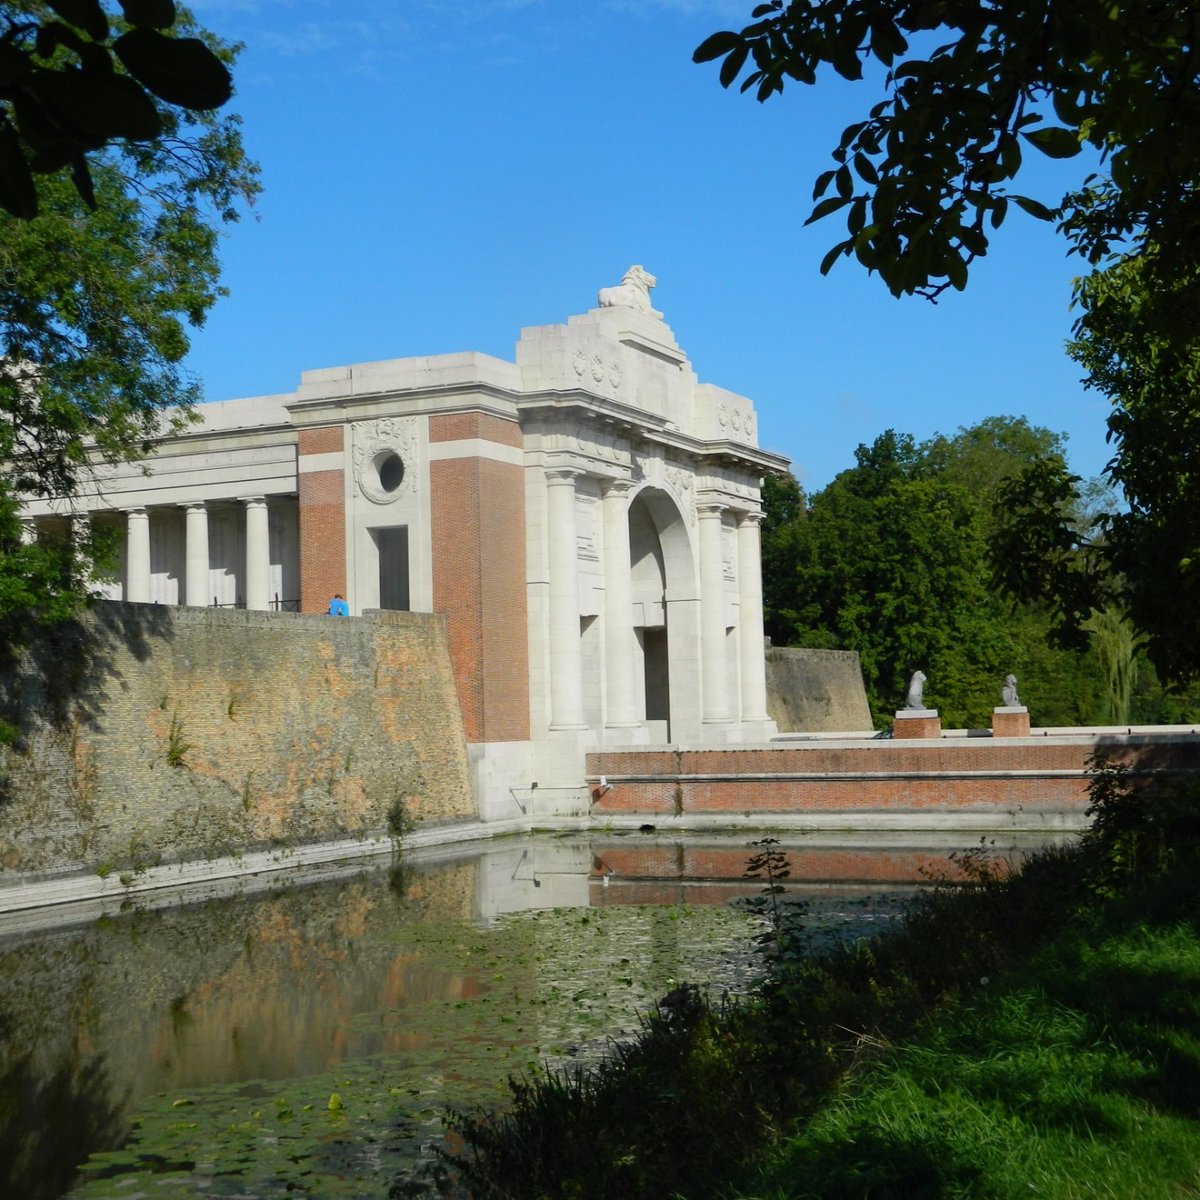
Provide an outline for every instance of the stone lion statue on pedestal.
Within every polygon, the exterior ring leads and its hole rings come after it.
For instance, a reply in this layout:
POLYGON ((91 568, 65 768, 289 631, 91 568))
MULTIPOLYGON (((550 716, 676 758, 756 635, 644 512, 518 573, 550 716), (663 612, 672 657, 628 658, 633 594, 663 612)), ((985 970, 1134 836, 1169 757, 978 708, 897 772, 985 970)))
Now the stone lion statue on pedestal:
POLYGON ((645 314, 661 319, 663 314, 652 307, 650 300, 650 289, 656 286, 657 279, 640 265, 633 265, 626 271, 620 285, 600 289, 598 296, 599 307, 628 307, 645 314))

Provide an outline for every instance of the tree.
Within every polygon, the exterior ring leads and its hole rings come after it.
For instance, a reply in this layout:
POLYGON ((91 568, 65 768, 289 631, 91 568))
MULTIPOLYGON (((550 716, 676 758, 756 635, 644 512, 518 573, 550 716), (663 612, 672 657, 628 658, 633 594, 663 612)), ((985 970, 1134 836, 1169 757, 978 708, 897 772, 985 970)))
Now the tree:
POLYGON ((762 547, 762 576, 764 596, 764 632, 775 644, 786 645, 791 637, 796 613, 792 609, 799 540, 798 524, 806 516, 806 501, 803 491, 793 475, 785 473, 769 474, 763 479, 762 496, 764 518, 761 531, 762 547))
MULTIPOLYGON (((31 218, 0 212, 0 460, 7 464, 0 476, 0 609, 34 608, 60 616, 86 593, 86 580, 104 549, 100 532, 80 521, 68 543, 28 546, 22 538, 18 513, 22 497, 71 497, 100 462, 136 459, 150 448, 155 438, 186 423, 200 391, 181 366, 188 348, 187 325, 198 327, 220 294, 217 233, 258 191, 257 168, 245 156, 237 117, 190 111, 156 103, 161 134, 147 141, 116 140, 92 152, 87 185, 81 188, 78 170, 66 167, 38 177, 39 214, 31 218)), ((202 39, 223 62, 232 61, 232 51, 180 13, 175 27, 202 39)), ((56 11, 92 6, 58 3, 56 11)))
POLYGON ((847 231, 820 263, 823 274, 841 257, 853 256, 898 295, 915 293, 935 299, 950 287, 961 289, 1013 205, 1056 224, 1071 250, 1094 269, 1076 284, 1077 320, 1070 352, 1086 371, 1085 383, 1111 400, 1109 483, 1122 491, 1128 511, 1109 514, 1091 534, 1077 528, 1079 496, 1062 460, 1052 455, 1007 491, 1010 521, 1000 534, 997 576, 1023 600, 1052 603, 1058 635, 1082 645, 1093 617, 1103 622, 1114 604, 1133 619, 1162 675, 1174 680, 1200 674, 1200 544, 1195 518, 1200 492, 1200 463, 1193 449, 1200 431, 1200 237, 1200 9, 1159 0, 1039 0, 1031 4, 976 0, 772 0, 757 5, 746 28, 713 34, 694 52, 696 61, 722 60, 719 79, 726 88, 746 72, 742 87, 765 101, 790 82, 813 84, 827 67, 848 79, 877 78, 883 94, 862 119, 847 127, 833 153, 835 166, 817 178, 809 223, 841 213, 847 231), (1053 208, 1011 190, 1029 146, 1055 159, 1088 152, 1089 167, 1053 208))
POLYGON ((902 700, 910 674, 924 668, 931 680, 930 694, 950 723, 963 724, 987 710, 995 679, 1007 673, 1001 646, 982 618, 989 608, 978 505, 966 488, 930 469, 913 438, 887 431, 870 446, 859 446, 854 467, 839 474, 829 486, 813 496, 803 519, 794 523, 796 569, 789 582, 773 581, 776 592, 792 591, 791 603, 784 611, 791 620, 793 644, 854 649, 860 654, 869 703, 876 720, 885 723, 902 700))
POLYGON ((0 36, 0 206, 13 215, 28 218, 38 214, 36 175, 69 168, 76 188, 92 208, 96 203, 87 155, 120 138, 149 143, 171 132, 156 99, 188 109, 209 110, 221 107, 232 96, 232 78, 218 54, 197 37, 169 37, 178 15, 174 0, 120 0, 123 18, 118 36, 113 37, 113 20, 96 0, 49 0, 0 7, 8 28, 0 36))
POLYGON ((1029 4, 982 0, 772 0, 753 9, 753 22, 740 31, 715 32, 693 54, 698 63, 721 58, 720 81, 728 88, 749 65, 741 90, 754 89, 760 101, 782 92, 787 82, 815 84, 826 67, 849 80, 863 79, 865 62, 881 65, 883 94, 863 119, 847 126, 833 155, 837 165, 817 178, 810 222, 841 212, 848 234, 830 250, 821 267, 825 273, 839 257, 853 255, 898 295, 965 287, 972 261, 987 253, 989 232, 1003 224, 1012 203, 1041 219, 1057 219, 1072 248, 1093 265, 1157 248, 1156 268, 1169 272, 1180 254, 1189 263, 1200 222, 1200 95, 1196 88, 1197 14, 1194 5, 1151 0, 1040 0, 1029 4), (1089 174, 1053 209, 1010 190, 1028 147, 1054 158, 1070 158, 1090 146, 1108 174, 1089 174))
MULTIPOLYGON (((1020 485, 1030 464, 1064 464, 1062 437, 1015 417, 992 417, 950 436, 938 435, 923 443, 890 430, 856 452, 856 464, 798 507, 799 487, 786 481, 764 490, 765 521, 775 552, 764 555, 764 587, 774 639, 778 644, 851 649, 859 653, 874 719, 885 724, 901 701, 910 672, 923 668, 929 677, 927 696, 950 725, 986 725, 1006 674, 1017 673, 1022 697, 1043 726, 1183 718, 1200 710, 1197 693, 1167 697, 1117 608, 1088 617, 1073 646, 1059 645, 1051 635, 1055 614, 1036 593, 1016 603, 993 585, 988 543, 1009 527, 1009 510, 1020 503, 1008 494, 1020 485)), ((1067 511, 1072 523, 1086 528, 1095 511, 1076 504, 1067 511)))

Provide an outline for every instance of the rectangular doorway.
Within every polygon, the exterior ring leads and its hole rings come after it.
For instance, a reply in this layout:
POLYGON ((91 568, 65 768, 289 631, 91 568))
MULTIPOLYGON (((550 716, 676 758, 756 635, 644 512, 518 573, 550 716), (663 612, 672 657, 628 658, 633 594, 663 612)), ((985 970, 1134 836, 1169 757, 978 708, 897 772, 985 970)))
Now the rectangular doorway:
POLYGON ((374 529, 370 531, 377 550, 379 570, 379 609, 407 611, 410 607, 409 542, 407 525, 374 529))
POLYGON ((667 628, 659 626, 640 629, 644 655, 645 706, 647 724, 653 729, 657 728, 661 740, 669 740, 670 698, 668 646, 667 628))

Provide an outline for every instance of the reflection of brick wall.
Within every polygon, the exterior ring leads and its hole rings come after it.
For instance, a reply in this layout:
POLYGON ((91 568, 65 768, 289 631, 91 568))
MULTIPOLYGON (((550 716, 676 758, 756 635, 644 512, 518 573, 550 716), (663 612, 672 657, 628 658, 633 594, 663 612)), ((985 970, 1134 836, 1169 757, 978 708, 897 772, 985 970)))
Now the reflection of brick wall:
POLYGON ((847 812, 991 812, 1003 822, 1006 815, 1065 814, 1080 818, 1087 806, 1087 759, 1098 747, 1139 769, 1200 770, 1200 740, 1183 731, 1176 735, 1048 739, 944 739, 936 745, 907 746, 885 741, 855 746, 830 744, 745 750, 647 751, 589 754, 587 772, 592 781, 606 775, 609 789, 595 798, 594 813, 847 812))
MULTIPOLYGON (((593 883, 607 873, 613 881, 654 880, 704 881, 700 887, 711 887, 715 881, 724 881, 735 889, 734 894, 760 895, 763 883, 744 879, 749 857, 755 852, 748 839, 743 845, 701 846, 681 844, 674 846, 613 844, 593 847, 593 883)), ((793 887, 808 883, 922 883, 939 874, 956 874, 944 850, 825 847, 810 848, 781 844, 777 847, 786 855, 790 870, 787 885, 793 887)))
POLYGON ((432 614, 384 613, 372 620, 129 604, 102 604, 82 627, 59 631, 19 671, 0 680, 22 738, 15 750, 0 750, 0 776, 6 776, 6 802, 0 806, 0 867, 24 871, 229 855, 241 849, 354 836, 386 836, 387 810, 400 797, 418 820, 474 817, 463 731, 450 669, 444 621, 432 614))
POLYGON ((298 487, 301 612, 325 613, 329 599, 336 593, 346 595, 345 501, 344 468, 305 471, 305 457, 314 455, 343 452, 346 427, 340 425, 332 428, 301 429, 298 434, 299 475, 298 487))
MULTIPOLYGON (((524 477, 521 465, 472 454, 454 458, 433 458, 430 467, 433 609, 447 617, 451 656, 468 742, 522 741, 529 738, 528 668, 525 569, 524 477)), ((476 439, 519 448, 522 439, 517 424, 479 412, 430 417, 430 444, 476 439)))

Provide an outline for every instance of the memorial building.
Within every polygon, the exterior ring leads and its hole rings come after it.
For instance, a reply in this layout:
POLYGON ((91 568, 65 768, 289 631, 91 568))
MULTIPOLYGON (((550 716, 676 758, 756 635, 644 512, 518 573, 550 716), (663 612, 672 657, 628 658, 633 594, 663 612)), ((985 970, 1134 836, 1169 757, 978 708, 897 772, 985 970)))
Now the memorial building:
POLYGON ((71 503, 31 502, 25 512, 31 534, 59 532, 78 519, 115 524, 123 531, 121 563, 113 578, 96 585, 108 598, 134 602, 325 613, 337 593, 356 617, 378 608, 435 612, 446 619, 453 668, 481 806, 498 804, 517 786, 570 790, 583 784, 583 752, 602 747, 763 742, 775 731, 766 709, 760 551, 760 480, 787 460, 758 448, 756 415, 750 400, 699 380, 650 297, 654 277, 634 266, 618 286, 601 290, 598 306, 561 324, 523 329, 512 361, 472 352, 380 361, 304 372, 293 393, 200 405, 198 423, 157 443, 146 464, 99 468, 92 484, 71 503))

